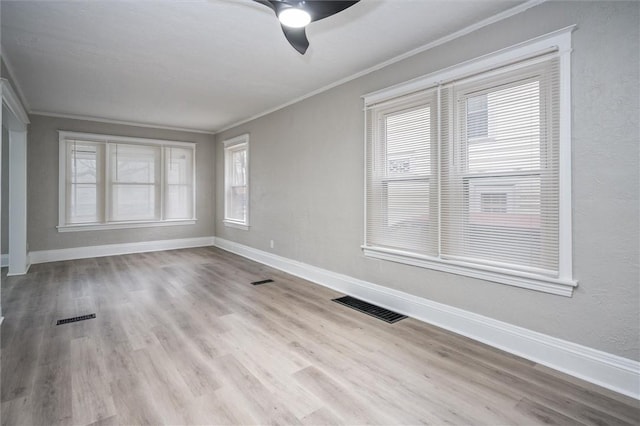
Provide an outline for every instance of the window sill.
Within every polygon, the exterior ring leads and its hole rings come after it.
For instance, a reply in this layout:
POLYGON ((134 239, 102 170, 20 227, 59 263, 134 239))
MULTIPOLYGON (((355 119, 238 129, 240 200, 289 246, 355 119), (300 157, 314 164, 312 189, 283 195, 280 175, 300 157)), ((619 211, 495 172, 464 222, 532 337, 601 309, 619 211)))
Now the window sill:
POLYGON ((223 220, 223 224, 227 227, 229 227, 244 230, 249 230, 249 225, 247 224, 232 221, 228 220, 223 220))
POLYGON ((111 230, 135 228, 160 227, 169 226, 194 225, 197 221, 195 218, 190 220, 176 220, 133 222, 113 222, 102 224, 85 224, 63 225, 58 225, 57 228, 58 232, 67 232, 90 231, 111 230))
POLYGON ((496 268, 485 269, 480 266, 469 266, 458 262, 411 254, 397 250, 366 246, 362 246, 364 255, 368 257, 400 263, 479 279, 562 296, 571 297, 574 289, 577 285, 576 281, 525 273, 518 273, 517 271, 503 270, 496 268))

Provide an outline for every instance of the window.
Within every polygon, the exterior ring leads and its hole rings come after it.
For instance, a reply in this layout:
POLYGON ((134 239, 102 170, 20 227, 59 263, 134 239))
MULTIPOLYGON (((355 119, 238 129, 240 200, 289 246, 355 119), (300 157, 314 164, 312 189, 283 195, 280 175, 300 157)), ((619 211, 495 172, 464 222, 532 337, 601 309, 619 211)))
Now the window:
POLYGON ((570 34, 566 31, 536 40, 396 87, 365 96, 367 145, 366 158, 366 192, 365 255, 563 295, 571 295, 576 284, 571 275, 570 158, 569 70, 570 34))
POLYGON ((224 164, 225 176, 225 215, 223 223, 227 226, 236 227, 242 229, 248 229, 249 223, 249 135, 243 135, 224 142, 225 166, 224 164))
POLYGON ((195 223, 195 210, 194 161, 195 144, 191 143, 153 140, 59 131, 60 149, 59 210, 59 231, 92 230, 167 225, 190 224, 195 223))

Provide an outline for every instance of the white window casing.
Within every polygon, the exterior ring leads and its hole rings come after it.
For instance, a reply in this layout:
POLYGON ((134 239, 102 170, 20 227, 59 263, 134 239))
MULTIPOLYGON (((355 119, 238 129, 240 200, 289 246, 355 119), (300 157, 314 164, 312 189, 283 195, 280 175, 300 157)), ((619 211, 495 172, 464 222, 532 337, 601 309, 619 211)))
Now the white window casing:
POLYGON ((195 176, 195 143, 63 131, 59 131, 59 218, 57 228, 59 232, 85 231, 164 226, 189 225, 196 223, 195 208, 196 199, 195 176))
POLYGON ((249 205, 250 201, 249 172, 249 135, 245 134, 225 141, 224 142, 224 217, 223 222, 225 226, 246 230, 249 230, 249 205))
POLYGON ((572 277, 570 53, 572 26, 529 41, 393 87, 365 95, 365 232, 363 250, 366 256, 443 271, 570 297, 577 283, 572 277))

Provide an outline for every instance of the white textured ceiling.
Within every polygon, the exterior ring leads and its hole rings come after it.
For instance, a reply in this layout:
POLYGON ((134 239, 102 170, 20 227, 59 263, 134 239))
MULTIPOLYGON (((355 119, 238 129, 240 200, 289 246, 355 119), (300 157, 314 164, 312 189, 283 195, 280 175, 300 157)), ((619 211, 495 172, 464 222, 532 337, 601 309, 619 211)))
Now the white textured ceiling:
POLYGON ((214 131, 278 106, 515 6, 519 2, 499 0, 364 0, 335 16, 311 24, 307 29, 310 47, 303 57, 286 42, 273 11, 250 0, 196 0, 188 1, 1 1, 3 58, 7 61, 31 111, 36 112, 90 117, 169 127, 214 131))

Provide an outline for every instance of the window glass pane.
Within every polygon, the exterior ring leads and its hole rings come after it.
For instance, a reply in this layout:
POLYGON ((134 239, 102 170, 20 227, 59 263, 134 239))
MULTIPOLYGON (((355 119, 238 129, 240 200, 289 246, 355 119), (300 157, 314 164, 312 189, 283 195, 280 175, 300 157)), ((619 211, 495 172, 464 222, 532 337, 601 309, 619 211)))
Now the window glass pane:
POLYGON ((231 220, 243 223, 247 223, 248 215, 248 189, 247 185, 248 179, 247 158, 248 144, 244 144, 232 146, 226 149, 225 164, 226 175, 225 188, 226 193, 225 218, 231 220))
POLYGON ((426 106, 407 111, 391 114, 385 117, 387 176, 413 175, 423 175, 431 173, 430 160, 431 130, 430 119, 430 107, 426 106))
POLYGON ((166 147, 165 154, 167 165, 166 175, 167 183, 172 184, 191 184, 193 176, 193 150, 189 149, 173 147, 166 147))
POLYGON ((503 171, 535 170, 540 168, 540 81, 531 81, 491 91, 481 95, 471 97, 467 99, 467 150, 468 172, 473 173, 481 173, 503 171), (486 102, 486 109, 482 109, 482 104, 486 102))
POLYGON ((431 176, 434 170, 431 163, 434 123, 432 123, 434 103, 433 94, 427 94, 429 98, 390 106, 366 120, 376 125, 367 129, 367 139, 376 136, 375 145, 368 150, 367 167, 367 242, 374 245, 424 254, 435 254, 437 245, 437 231, 433 224, 437 222, 437 207, 432 198, 437 180, 431 176), (435 206, 436 217, 430 214, 435 206))
POLYGON ((192 210, 192 191, 191 186, 183 185, 168 185, 166 195, 166 210, 165 215, 167 219, 190 219, 193 217, 192 210))
POLYGON ((386 212, 387 216, 386 227, 379 240, 381 244, 392 247, 413 250, 423 252, 428 245, 429 227, 430 182, 427 178, 418 180, 400 181, 389 181, 385 183, 387 206, 386 212))
POLYGON ((137 220, 160 220, 159 196, 160 178, 160 156, 161 148, 157 146, 114 144, 110 146, 111 173, 110 178, 112 183, 111 190, 111 219, 116 221, 137 220))
POLYGON ((166 172, 165 170, 166 181, 165 206, 165 219, 193 219, 193 149, 174 147, 166 147, 165 152, 166 172))
POLYGON ((74 142, 70 144, 71 154, 71 162, 70 166, 71 180, 72 183, 97 183, 97 172, 98 166, 97 161, 97 152, 98 146, 74 142))
POLYGON ((540 176, 489 178, 472 178, 468 180, 469 213, 464 228, 464 242, 462 255, 470 257, 480 257, 487 260, 519 264, 525 266, 535 266, 548 263, 548 259, 542 259, 543 253, 541 222, 541 191, 540 176))
POLYGON ((70 214, 69 223, 88 223, 97 222, 99 219, 97 209, 97 189, 95 184, 71 184, 70 203, 69 202, 70 214))
POLYGON ((117 221, 132 220, 149 220, 158 219, 156 209, 156 189, 154 185, 134 184, 128 185, 114 184, 112 187, 112 219, 117 221))
POLYGON ((88 142, 74 141, 67 142, 68 154, 67 158, 69 179, 67 187, 67 205, 68 207, 67 218, 68 223, 92 223, 100 221, 99 206, 98 176, 100 146, 88 142))
POLYGON ((137 145, 113 144, 110 149, 111 155, 111 178, 113 182, 122 183, 155 183, 159 181, 158 171, 156 165, 159 165, 160 151, 160 147, 137 145))
POLYGON ((231 185, 236 186, 244 186, 246 183, 246 150, 242 149, 244 150, 232 151, 231 158, 231 185))
POLYGON ((230 188, 230 209, 228 212, 229 218, 244 222, 246 219, 246 186, 234 186, 230 188))
POLYGON ((483 94, 467 99, 467 138, 483 138, 488 136, 488 118, 487 95, 483 94))

